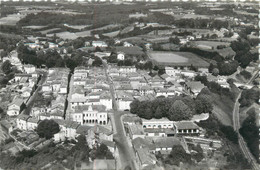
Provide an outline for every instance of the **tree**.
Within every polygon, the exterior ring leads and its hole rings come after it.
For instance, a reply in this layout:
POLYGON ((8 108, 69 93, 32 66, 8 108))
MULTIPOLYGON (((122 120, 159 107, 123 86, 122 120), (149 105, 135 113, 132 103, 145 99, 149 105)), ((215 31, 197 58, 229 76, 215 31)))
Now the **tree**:
POLYGON ((211 74, 212 72, 215 67, 211 62, 208 69, 208 70, 211 74))
POLYGON ((179 166, 180 162, 185 163, 191 164, 192 163, 191 156, 190 154, 187 154, 183 147, 180 145, 174 145, 172 148, 172 150, 168 157, 165 161, 165 162, 170 164, 173 165, 179 166))
POLYGON ((3 109, 0 107, 0 119, 5 117, 6 115, 3 109))
POLYGON ((191 118, 192 114, 192 112, 188 106, 182 101, 180 100, 176 100, 173 104, 169 111, 169 119, 175 121, 186 120, 190 118, 191 118))
POLYGON ((12 72, 12 65, 9 60, 6 60, 2 65, 1 70, 2 68, 2 71, 6 74, 10 74, 8 73, 12 72))
POLYGON ((163 112, 160 106, 158 106, 157 109, 156 109, 154 114, 154 118, 158 119, 162 118, 162 114, 163 112))
POLYGON ((152 70, 153 66, 153 63, 150 61, 146 62, 144 65, 144 69, 147 70, 152 70))
POLYGON ((206 113, 211 113, 211 112, 213 109, 213 102, 210 96, 208 95, 202 94, 204 95, 201 95, 197 96, 196 101, 195 99, 196 107, 196 112, 197 114, 206 113))
POLYGON ((238 136, 237 132, 234 131, 233 127, 229 126, 222 125, 220 128, 220 131, 224 134, 226 138, 230 140, 232 142, 236 144, 238 144, 238 136))
POLYGON ((214 68, 212 71, 212 75, 217 76, 219 75, 219 69, 218 68, 214 68))
POLYGON ((251 152, 255 158, 259 161, 259 148, 258 150, 259 145, 258 143, 259 137, 258 132, 259 134, 259 127, 257 127, 256 122, 256 114, 255 109, 252 109, 248 111, 248 117, 243 121, 242 126, 239 130, 239 133, 242 135, 246 142, 251 152))
POLYGON ((130 112, 134 114, 137 114, 138 112, 140 103, 139 100, 133 100, 135 101, 131 102, 130 107, 130 112))
POLYGON ((199 162, 204 158, 203 151, 203 150, 199 144, 196 145, 198 146, 194 146, 193 145, 192 150, 196 151, 196 153, 192 154, 192 158, 193 158, 198 162, 199 162))
POLYGON ((103 65, 102 61, 99 57, 95 57, 95 59, 92 63, 92 66, 97 67, 101 67, 103 65))
POLYGON ((208 82, 207 77, 207 76, 196 75, 194 79, 196 80, 194 81, 200 81, 202 84, 207 85, 208 82))
POLYGON ((112 154, 106 145, 102 143, 102 144, 97 146, 97 147, 93 153, 95 154, 91 156, 92 158, 93 160, 93 158, 96 159, 112 159, 114 158, 112 154))
POLYGON ((57 124, 54 120, 50 120, 46 119, 44 120, 39 123, 37 128, 36 131, 41 138, 45 138, 48 139, 52 138, 54 134, 58 133, 60 130, 58 122, 57 124))
POLYGON ((174 38, 172 37, 169 38, 170 43, 172 43, 178 45, 180 44, 180 40, 176 35, 174 38))

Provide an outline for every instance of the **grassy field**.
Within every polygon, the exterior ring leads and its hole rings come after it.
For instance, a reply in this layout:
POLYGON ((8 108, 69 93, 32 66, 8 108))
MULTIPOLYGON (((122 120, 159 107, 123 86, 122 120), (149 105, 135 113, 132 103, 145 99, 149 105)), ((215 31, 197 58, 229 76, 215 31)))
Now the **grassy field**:
POLYGON ((230 43, 226 42, 212 41, 193 41, 193 42, 198 48, 205 49, 212 49, 212 48, 216 49, 218 45, 224 45, 228 47, 229 45, 230 47, 230 43))
POLYGON ((17 22, 21 20, 21 19, 25 17, 25 15, 11 14, 12 15, 8 15, 7 17, 0 18, 0 25, 9 25, 13 26, 16 25, 17 22))
POLYGON ((190 66, 192 65, 196 67, 208 67, 209 65, 209 63, 202 59, 198 56, 192 53, 186 52, 168 52, 156 51, 152 51, 154 52, 149 52, 148 55, 155 63, 159 65, 170 66, 190 66))

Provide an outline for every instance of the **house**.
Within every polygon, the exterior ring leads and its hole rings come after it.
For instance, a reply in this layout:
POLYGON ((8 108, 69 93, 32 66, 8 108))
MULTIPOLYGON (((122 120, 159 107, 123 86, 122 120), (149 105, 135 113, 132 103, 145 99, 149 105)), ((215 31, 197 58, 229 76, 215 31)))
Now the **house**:
POLYGON ((175 90, 168 89, 162 88, 157 88, 159 89, 155 89, 155 93, 157 97, 159 96, 163 96, 168 97, 176 95, 175 94, 175 90))
POLYGON ((12 132, 13 130, 13 126, 10 124, 11 123, 6 120, 1 120, 0 123, 1 126, 3 130, 4 130, 8 133, 12 132))
POLYGON ((125 47, 133 47, 134 45, 130 43, 126 42, 124 42, 123 45, 125 47))
POLYGON ((19 115, 22 110, 24 109, 25 105, 23 99, 17 98, 15 97, 12 102, 12 103, 8 105, 7 115, 12 116, 19 115))
POLYGON ((137 164, 138 162, 139 169, 143 169, 148 166, 153 165, 155 165, 157 161, 157 160, 154 154, 150 153, 148 149, 146 148, 139 148, 141 149, 137 149, 136 152, 137 164))
POLYGON ((172 67, 165 67, 165 73, 170 76, 179 76, 181 74, 181 70, 177 69, 175 69, 172 67))
POLYGON ((52 91, 52 87, 51 84, 47 83, 46 83, 42 85, 42 91, 45 92, 51 92, 52 91))
POLYGON ((35 130, 37 128, 39 121, 38 119, 31 117, 28 119, 27 120, 27 130, 35 130))
POLYGON ((53 119, 55 122, 59 124, 60 128, 60 134, 56 135, 55 139, 58 140, 58 141, 63 139, 63 135, 64 136, 69 139, 75 139, 78 134, 75 132, 77 132, 77 128, 81 125, 80 124, 74 121, 69 120, 57 119, 53 119))
POLYGON ((154 89, 152 87, 148 86, 143 86, 139 88, 139 91, 140 95, 144 96, 150 94, 154 94, 154 89))
POLYGON ((170 137, 175 135, 175 131, 174 128, 146 128, 145 127, 144 132, 147 137, 170 137))
POLYGON ((29 115, 22 114, 18 116, 16 120, 17 128, 21 130, 27 130, 27 122, 30 117, 29 115))
POLYGON ((112 97, 110 92, 105 92, 101 94, 100 97, 100 104, 105 106, 106 108, 106 110, 111 110, 113 106, 112 97))
POLYGON ((108 47, 108 45, 103 41, 92 41, 92 46, 95 47, 108 47))
POLYGON ((127 98, 122 98, 118 100, 118 109, 121 110, 130 110, 130 105, 134 99, 130 97, 125 97, 127 98))
POLYGON ((113 134, 112 130, 109 129, 103 126, 97 125, 95 126, 94 126, 88 130, 87 141, 90 148, 94 147, 96 144, 100 142, 105 140, 108 141, 113 141, 113 134))
POLYGON ((181 121, 179 122, 174 122, 174 126, 176 133, 176 135, 198 135, 200 133, 200 129, 198 125, 193 122, 189 121, 181 121))
POLYGON ((123 52, 118 52, 117 55, 117 59, 120 60, 125 60, 125 53, 123 52))
POLYGON ((200 82, 198 81, 192 81, 190 82, 185 82, 184 84, 184 88, 191 96, 196 97, 205 86, 200 82))
POLYGON ((35 72, 36 71, 36 67, 30 64, 26 64, 28 65, 23 65, 23 66, 25 73, 30 74, 35 72))
POLYGON ((134 66, 123 66, 119 67, 119 72, 122 73, 131 73, 136 72, 136 67, 134 66))
POLYGON ((155 147, 155 152, 159 152, 169 154, 171 151, 173 146, 177 145, 181 145, 180 139, 179 139, 175 137, 169 137, 167 138, 160 137, 156 138, 153 138, 153 143, 155 147))
POLYGON ((181 75, 185 76, 185 77, 193 79, 197 74, 195 71, 187 70, 183 71, 181 71, 181 75))
POLYGON ((141 125, 133 124, 128 124, 127 128, 129 133, 129 136, 132 140, 139 137, 142 138, 146 137, 145 136, 145 134, 143 130, 141 125))

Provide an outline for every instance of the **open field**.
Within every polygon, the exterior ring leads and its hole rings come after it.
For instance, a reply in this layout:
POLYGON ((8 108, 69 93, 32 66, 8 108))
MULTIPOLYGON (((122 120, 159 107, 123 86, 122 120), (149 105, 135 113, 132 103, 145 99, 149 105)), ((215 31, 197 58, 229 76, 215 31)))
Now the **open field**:
POLYGON ((223 45, 227 47, 230 46, 230 43, 226 42, 214 41, 193 41, 193 42, 198 48, 205 49, 212 49, 212 48, 216 49, 218 47, 216 46, 223 45))
POLYGON ((116 31, 102 34, 105 36, 112 37, 116 37, 120 32, 120 30, 116 31))
POLYGON ((38 30, 36 29, 42 29, 48 26, 40 26, 33 25, 29 26, 24 26, 23 28, 34 29, 38 30))
POLYGON ((27 15, 12 14, 10 15, 9 15, 6 17, 0 18, 0 25, 13 25, 11 26, 17 25, 15 24, 27 15))
POLYGON ((60 30, 60 28, 51 28, 53 29, 49 29, 45 30, 39 32, 42 34, 46 34, 50 32, 60 30))
POLYGON ((207 68, 209 65, 210 64, 196 55, 192 53, 186 52, 170 52, 156 51, 152 51, 154 52, 149 52, 148 55, 156 64, 166 66, 185 66, 183 67, 194 65, 192 66, 199 67, 207 68))

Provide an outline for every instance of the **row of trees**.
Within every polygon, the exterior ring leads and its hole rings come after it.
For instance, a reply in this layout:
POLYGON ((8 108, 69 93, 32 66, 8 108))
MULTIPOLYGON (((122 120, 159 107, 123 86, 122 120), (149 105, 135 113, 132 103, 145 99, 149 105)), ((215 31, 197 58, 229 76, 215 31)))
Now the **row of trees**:
POLYGON ((17 49, 18 53, 18 58, 25 64, 31 64, 40 67, 43 65, 47 66, 48 68, 55 67, 67 67, 71 69, 73 71, 75 67, 86 64, 86 60, 87 62, 89 56, 86 52, 80 51, 76 51, 72 52, 71 56, 65 55, 62 58, 61 55, 55 50, 47 50, 46 52, 40 51, 36 52, 35 50, 31 50, 22 44, 20 44, 17 49))
POLYGON ((169 98, 159 97, 154 100, 150 101, 144 101, 134 100, 130 105, 130 112, 137 115, 142 118, 148 119, 155 118, 160 119, 158 118, 166 117, 171 120, 175 121, 186 120, 190 119, 193 115, 198 114, 205 113, 209 113, 212 111, 213 107, 211 98, 207 95, 201 95, 195 99, 190 98, 192 97, 186 96, 176 96, 172 98, 169 98))
MULTIPOLYGON (((231 98, 232 99, 236 98, 235 97, 235 93, 234 93, 228 88, 223 87, 217 83, 213 81, 208 81, 207 77, 206 76, 202 76, 198 75, 195 77, 195 81, 199 81, 206 86, 207 86, 208 89, 202 89, 201 94, 210 94, 210 92, 215 93, 221 96, 226 96, 231 98)), ((231 80, 228 80, 229 84, 232 85, 232 84, 231 80)))
POLYGON ((256 113, 254 109, 250 109, 248 113, 248 117, 243 121, 242 126, 239 130, 240 134, 242 135, 246 142, 248 147, 253 155, 259 163, 259 127, 257 127, 256 120, 256 113))

